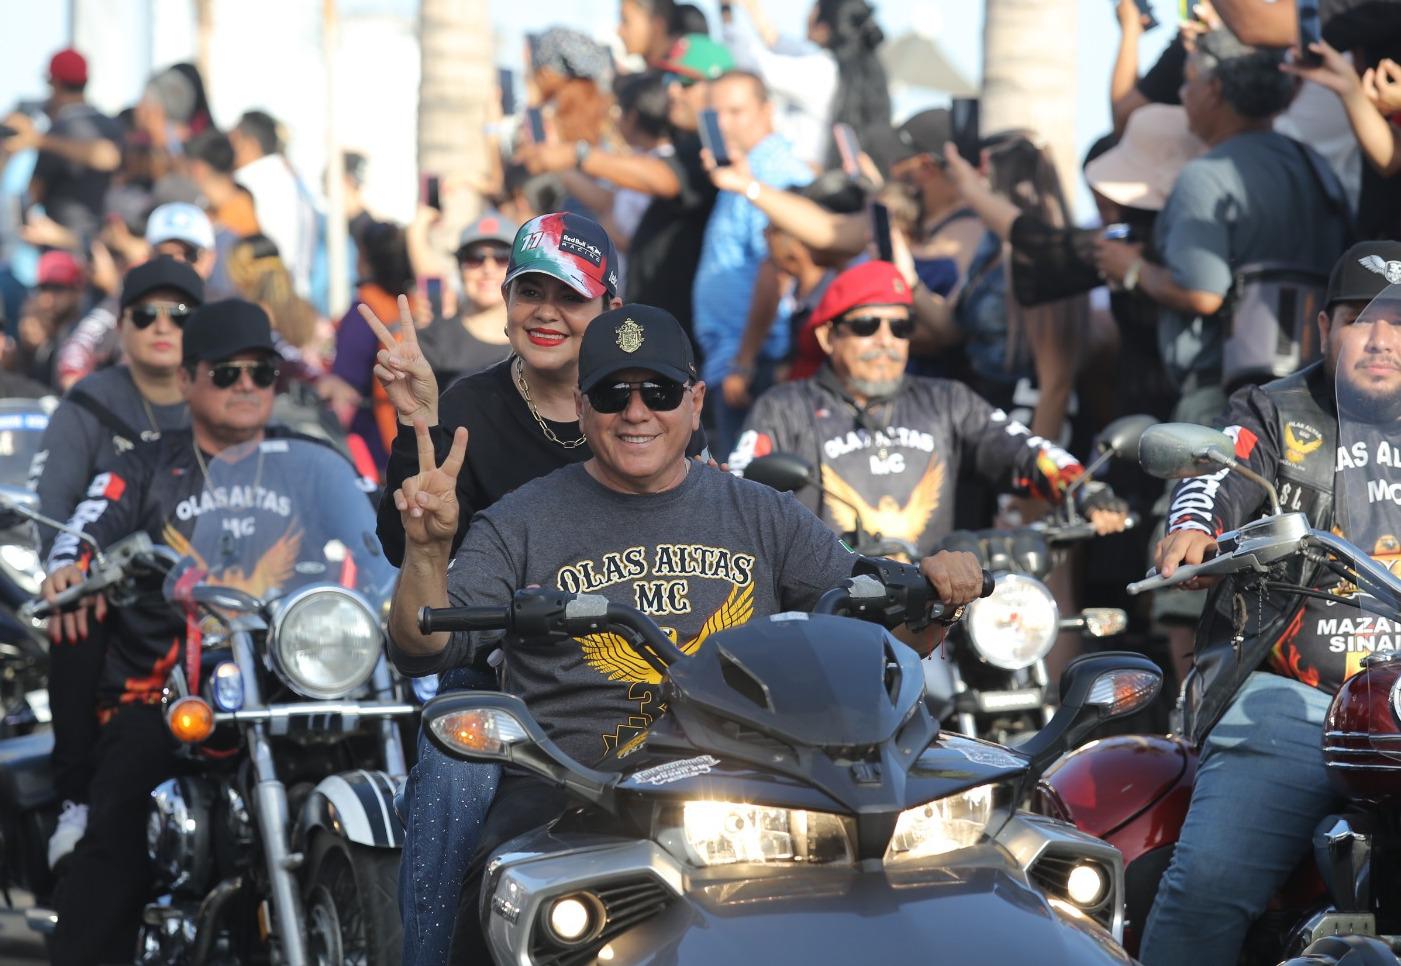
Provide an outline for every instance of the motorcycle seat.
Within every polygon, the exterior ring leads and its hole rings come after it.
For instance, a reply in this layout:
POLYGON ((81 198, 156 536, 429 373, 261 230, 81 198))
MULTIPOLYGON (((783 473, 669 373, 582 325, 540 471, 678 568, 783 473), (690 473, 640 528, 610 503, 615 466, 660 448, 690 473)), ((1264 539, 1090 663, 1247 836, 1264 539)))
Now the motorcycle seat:
POLYGON ((28 811, 51 803, 57 799, 57 791, 54 785, 50 759, 53 748, 53 734, 49 729, 26 735, 0 740, 0 809, 12 812, 28 811))

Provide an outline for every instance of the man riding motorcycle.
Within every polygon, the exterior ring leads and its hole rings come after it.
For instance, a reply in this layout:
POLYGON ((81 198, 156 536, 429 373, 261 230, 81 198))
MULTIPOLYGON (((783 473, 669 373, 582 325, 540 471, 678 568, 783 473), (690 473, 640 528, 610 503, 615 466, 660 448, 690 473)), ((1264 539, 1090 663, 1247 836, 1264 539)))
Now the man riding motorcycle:
MULTIPOLYGON (((686 443, 698 425, 705 394, 689 341, 679 323, 662 309, 627 304, 594 319, 581 340, 577 408, 594 456, 586 463, 563 468, 521 487, 476 516, 456 556, 450 550, 458 526, 455 481, 466 446, 466 433, 458 430, 446 461, 439 467, 425 426, 418 422, 421 471, 393 495, 408 541, 390 616, 391 655, 402 672, 421 675, 458 665, 499 644, 505 649, 505 688, 524 697, 534 715, 564 752, 590 762, 640 739, 659 713, 659 675, 609 632, 561 643, 419 632, 415 617, 421 607, 504 605, 516 589, 538 583, 570 593, 598 593, 637 607, 669 624, 683 651, 695 651, 711 634, 784 609, 809 609, 824 590, 851 574, 853 558, 821 523, 786 496, 685 458, 686 443)), ((459 903, 452 962, 488 962, 477 916, 477 899, 485 861, 504 841, 557 815, 566 805, 561 789, 507 770, 485 821, 459 903)), ((943 552, 921 564, 941 599, 958 606, 977 598, 982 586, 982 573, 973 555, 943 552)))
MULTIPOLYGON (((1248 928, 1308 848, 1315 828, 1337 802, 1320 751, 1321 728, 1333 692, 1358 668, 1366 650, 1338 649, 1326 629, 1328 601, 1278 593, 1238 594, 1228 578, 1212 588, 1198 630, 1194 670, 1185 684, 1185 735, 1202 749, 1191 804, 1176 848, 1147 921, 1140 957, 1145 966, 1235 963, 1248 928)), ((1345 385, 1401 398, 1401 312, 1359 315, 1401 269, 1401 243, 1372 241, 1352 246, 1333 268, 1318 324, 1325 361, 1261 387, 1246 387, 1231 397, 1224 431, 1235 440, 1235 459, 1276 484, 1282 510, 1304 512, 1316 529, 1335 526, 1335 475, 1347 465, 1339 448, 1335 387, 1345 385)), ((1180 565, 1199 563, 1217 550, 1216 536, 1254 519, 1265 504, 1264 490, 1241 475, 1226 471, 1183 481, 1174 491, 1166 535, 1155 551, 1157 570, 1170 577, 1180 565)), ((1340 595, 1339 577, 1300 557, 1284 580, 1340 595)))
MULTIPOLYGON (((839 535, 858 529, 911 543, 925 553, 953 529, 954 493, 962 462, 971 459, 981 478, 1031 496, 1057 501, 1084 470, 1074 457, 991 406, 961 382, 905 374, 912 330, 910 290, 895 265, 874 260, 846 270, 831 283, 800 340, 815 339, 828 361, 813 378, 775 387, 757 400, 728 464, 738 473, 754 458, 776 451, 794 452, 819 469, 822 492, 810 487, 797 496, 839 535)), ((1078 507, 1102 534, 1124 529, 1127 507, 1105 484, 1089 482, 1077 491, 1078 507)))
MULTIPOLYGON (((50 620, 61 623, 60 637, 71 641, 85 635, 90 619, 109 621, 108 647, 98 691, 100 729, 86 833, 75 849, 53 898, 59 917, 53 948, 54 962, 77 964, 130 960, 150 880, 146 830, 150 790, 174 772, 176 743, 167 730, 160 702, 169 669, 184 658, 186 622, 158 599, 109 611, 101 596, 50 620)), ((286 495, 253 487, 251 493, 208 486, 208 464, 215 459, 259 459, 264 447, 278 445, 265 430, 274 403, 277 359, 267 314, 252 302, 229 300, 200 307, 184 327, 180 389, 190 408, 191 429, 165 431, 158 440, 129 452, 92 481, 69 522, 101 547, 141 530, 165 545, 190 537, 200 513, 241 500, 248 504, 248 525, 240 539, 267 539, 288 525, 291 502, 286 495)), ((42 594, 52 603, 60 592, 82 582, 93 556, 88 544, 69 533, 60 533, 53 544, 42 594)))

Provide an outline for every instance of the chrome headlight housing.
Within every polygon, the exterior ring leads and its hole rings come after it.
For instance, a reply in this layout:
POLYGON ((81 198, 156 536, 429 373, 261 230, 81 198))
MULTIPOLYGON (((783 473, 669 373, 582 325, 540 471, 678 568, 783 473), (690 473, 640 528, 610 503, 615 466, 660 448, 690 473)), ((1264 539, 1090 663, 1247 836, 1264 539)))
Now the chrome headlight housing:
POLYGON ((965 621, 969 640, 983 661, 1001 669, 1012 671, 1028 667, 1045 656, 1053 647, 1059 632, 1060 615, 1057 603, 1045 585, 1038 580, 1021 574, 1006 573, 998 576, 994 593, 969 605, 965 621))
POLYGON ((930 858, 973 846, 981 842, 998 811, 1001 786, 995 783, 982 785, 906 810, 899 816, 885 856, 887 862, 911 861, 930 858))
POLYGON ((273 669, 288 686, 306 697, 328 701, 343 697, 369 680, 381 653, 383 642, 382 628, 369 604, 356 592, 328 585, 314 585, 290 595, 282 602, 273 618, 268 638, 268 650, 273 669))
POLYGON ((850 865, 855 859, 855 828, 851 819, 835 814, 725 801, 691 800, 682 805, 681 832, 686 856, 693 865, 704 867, 741 863, 850 865))

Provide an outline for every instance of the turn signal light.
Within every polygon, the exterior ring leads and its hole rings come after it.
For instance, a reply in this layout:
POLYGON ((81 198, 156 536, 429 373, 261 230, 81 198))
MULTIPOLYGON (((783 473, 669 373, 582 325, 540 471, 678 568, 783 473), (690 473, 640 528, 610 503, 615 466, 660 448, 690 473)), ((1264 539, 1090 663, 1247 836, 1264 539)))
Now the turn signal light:
POLYGON ((175 738, 182 743, 195 744, 203 742, 213 733, 215 725, 213 709, 203 698, 188 696, 179 699, 170 705, 167 714, 167 723, 170 731, 175 738))

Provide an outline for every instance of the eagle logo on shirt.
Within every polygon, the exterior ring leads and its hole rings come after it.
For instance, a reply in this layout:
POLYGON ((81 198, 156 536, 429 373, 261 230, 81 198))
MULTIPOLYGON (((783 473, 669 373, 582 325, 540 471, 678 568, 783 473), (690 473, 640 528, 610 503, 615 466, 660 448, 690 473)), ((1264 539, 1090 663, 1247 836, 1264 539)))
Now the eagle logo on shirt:
POLYGON ((924 474, 914 486, 908 499, 903 505, 890 495, 882 496, 873 507, 853 486, 843 479, 829 465, 822 465, 822 487, 836 499, 823 502, 836 527, 844 532, 857 530, 858 517, 865 532, 891 538, 916 542, 923 532, 930 517, 939 506, 945 475, 945 463, 935 458, 930 460, 924 474))
MULTIPOLYGON (((659 673, 636 653, 623 637, 610 631, 577 638, 586 663, 610 681, 657 685, 661 679, 659 673)), ((697 635, 679 647, 685 655, 695 654, 710 635, 744 624, 750 620, 754 611, 754 583, 742 587, 735 585, 725 600, 706 621, 697 635)), ((668 635, 676 643, 676 632, 668 628, 668 635)))
MULTIPOLYGON (((301 529, 289 526, 288 530, 262 555, 250 574, 238 567, 227 568, 217 575, 210 574, 204 582, 214 585, 234 588, 260 599, 283 585, 291 576, 298 561, 302 535, 301 529)), ((208 571, 208 565, 202 556, 180 532, 167 523, 162 533, 163 542, 182 557, 192 558, 200 570, 208 571)))
POLYGON ((1359 263, 1365 268, 1377 274, 1384 276, 1389 284, 1401 283, 1401 261, 1394 260, 1390 261, 1384 259, 1377 255, 1369 255, 1359 259, 1359 263))
POLYGON ((1306 457, 1319 449, 1324 441, 1322 434, 1315 428, 1306 424, 1290 420, 1284 427, 1285 458, 1289 463, 1297 465, 1303 463, 1306 457))

